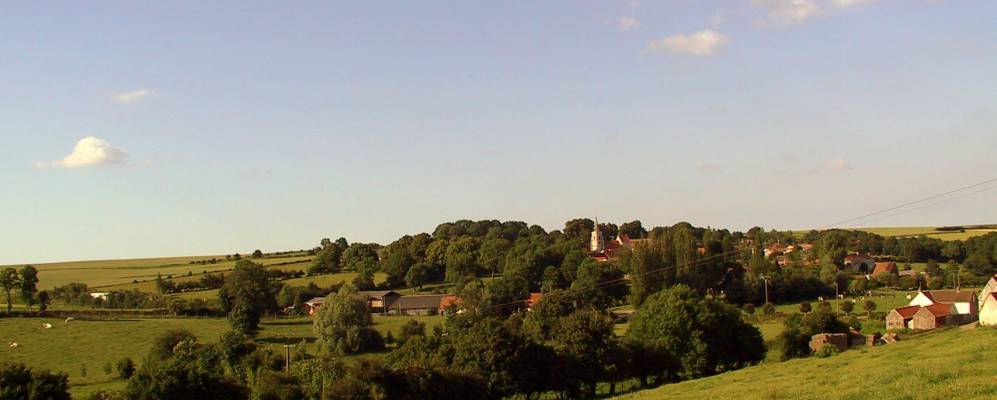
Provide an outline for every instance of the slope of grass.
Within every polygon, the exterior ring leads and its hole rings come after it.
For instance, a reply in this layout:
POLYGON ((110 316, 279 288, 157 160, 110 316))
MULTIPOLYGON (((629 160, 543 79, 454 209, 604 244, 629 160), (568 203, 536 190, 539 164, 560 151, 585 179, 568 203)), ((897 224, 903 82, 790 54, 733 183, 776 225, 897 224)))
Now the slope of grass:
POLYGON ((764 364, 712 377, 673 384, 620 397, 626 399, 797 399, 981 399, 997 397, 997 381, 987 362, 997 357, 997 330, 985 328, 971 329, 949 328, 890 345, 852 350, 827 358, 811 358, 764 364))
POLYGON ((971 237, 984 235, 993 232, 997 232, 997 229, 981 228, 966 228, 965 232, 955 231, 939 231, 934 227, 864 227, 862 228, 849 228, 847 229, 863 231, 886 237, 910 237, 922 235, 947 241, 960 240, 965 240, 971 237))

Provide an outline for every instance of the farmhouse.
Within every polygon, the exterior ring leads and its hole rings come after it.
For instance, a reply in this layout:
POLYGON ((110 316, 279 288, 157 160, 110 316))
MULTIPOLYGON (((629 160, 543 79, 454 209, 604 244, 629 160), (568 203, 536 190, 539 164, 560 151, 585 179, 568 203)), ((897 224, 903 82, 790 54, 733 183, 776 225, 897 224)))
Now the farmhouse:
POLYGON ((921 307, 914 315, 910 324, 911 328, 917 330, 925 330, 936 329, 947 325, 951 322, 951 318, 955 311, 955 307, 951 304, 939 303, 921 307))
POLYGON ((981 311, 983 306, 986 298, 989 294, 997 292, 997 275, 994 275, 987 283, 983 288, 980 293, 978 297, 978 304, 981 311))
POLYGON ((304 306, 307 311, 308 315, 314 315, 319 309, 325 301, 325 297, 315 297, 310 300, 304 303, 304 306))
POLYGON ((844 259, 844 267, 852 268, 859 273, 864 274, 874 270, 876 264, 874 259, 863 253, 848 254, 844 259))
POLYGON ((538 293, 530 293, 528 298, 525 303, 526 304, 527 310, 531 310, 533 306, 540 302, 543 297, 543 293, 542 293, 536 292, 538 293))
POLYGON ((898 275, 898 270, 897 266, 895 262, 876 262, 874 269, 871 274, 872 277, 876 277, 883 274, 889 274, 898 275))
POLYGON ((997 292, 990 292, 984 299, 984 300, 980 306, 979 321, 980 325, 989 326, 997 326, 997 292))
POLYGON ((900 307, 890 311, 886 318, 886 329, 900 329, 911 328, 910 322, 917 311, 920 310, 921 306, 913 305, 910 306, 900 307))
POLYGON ((956 324, 961 324, 971 322, 976 320, 978 312, 977 298, 975 292, 955 290, 956 291, 926 291, 920 292, 911 300, 910 305, 927 306, 935 304, 949 304, 954 306, 953 317, 950 322, 956 324))
MULTIPOLYGON (((631 240, 627 234, 622 233, 618 234, 617 238, 607 242, 599 229, 594 229, 591 234, 589 246, 589 256, 598 261, 608 261, 614 258, 616 252, 623 247, 632 247, 631 240)), ((598 226, 597 219, 596 226, 598 226)))

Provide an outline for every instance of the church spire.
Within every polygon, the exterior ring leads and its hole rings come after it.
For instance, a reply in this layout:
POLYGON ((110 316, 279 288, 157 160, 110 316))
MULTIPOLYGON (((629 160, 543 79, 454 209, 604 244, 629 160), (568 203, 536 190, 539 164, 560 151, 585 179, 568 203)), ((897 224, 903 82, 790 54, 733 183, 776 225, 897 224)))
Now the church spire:
POLYGON ((605 242, 600 230, 597 217, 594 220, 594 226, 591 234, 590 243, 590 252, 595 253, 604 251, 605 247, 605 242))

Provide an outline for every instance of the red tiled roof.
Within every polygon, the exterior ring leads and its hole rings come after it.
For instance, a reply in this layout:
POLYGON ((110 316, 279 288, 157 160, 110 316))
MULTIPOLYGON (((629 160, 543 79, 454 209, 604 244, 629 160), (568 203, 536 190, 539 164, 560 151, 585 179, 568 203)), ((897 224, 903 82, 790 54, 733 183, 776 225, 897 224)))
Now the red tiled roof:
POLYGON ((623 244, 627 244, 629 243, 631 239, 628 235, 624 233, 620 233, 618 236, 617 241, 618 241, 623 244))
POLYGON ((933 316, 938 317, 948 316, 951 312, 952 308, 951 304, 937 303, 932 305, 921 307, 931 313, 933 316))
POLYGON ((976 297, 976 293, 972 291, 930 291, 922 293, 935 303, 962 303, 973 302, 976 297))
POLYGON ((908 319, 912 318, 915 313, 922 307, 920 306, 914 305, 912 306, 906 306, 897 308, 893 310, 900 314, 904 319, 908 319))
POLYGON ((454 306, 460 305, 463 301, 457 296, 451 295, 447 295, 440 299, 439 307, 440 311, 446 309, 453 305, 454 306))
POLYGON ((527 307, 531 307, 538 303, 543 297, 543 293, 530 293, 528 298, 526 302, 527 307))
POLYGON ((892 262, 878 262, 875 264, 875 268, 871 275, 876 276, 885 273, 893 273, 898 271, 896 263, 892 262))

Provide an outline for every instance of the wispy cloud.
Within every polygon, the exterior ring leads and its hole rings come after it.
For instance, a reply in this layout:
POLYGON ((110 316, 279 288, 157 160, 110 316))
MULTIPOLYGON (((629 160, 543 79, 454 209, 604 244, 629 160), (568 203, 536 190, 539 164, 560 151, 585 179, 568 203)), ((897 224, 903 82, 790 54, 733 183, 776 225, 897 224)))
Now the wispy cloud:
MULTIPOLYGON (((768 10, 767 16, 769 20, 782 24, 789 25, 801 24, 810 18, 821 15, 822 11, 816 0, 753 0, 753 3, 768 10)), ((861 0, 850 0, 853 1, 863 1, 861 0)))
POLYGON ((111 100, 117 103, 124 104, 134 103, 139 101, 147 97, 151 96, 155 94, 152 90, 146 89, 140 89, 131 91, 114 94, 111 100))
POLYGON ((35 168, 78 168, 94 166, 99 166, 118 165, 126 163, 129 157, 128 153, 123 149, 115 147, 106 141, 92 136, 83 138, 77 142, 71 154, 68 155, 60 160, 48 161, 40 161, 35 163, 35 168))
POLYGON ((624 16, 618 21, 618 25, 620 29, 625 31, 633 29, 639 27, 640 25, 639 21, 634 17, 628 16, 624 16))
POLYGON ((718 173, 723 172, 723 167, 717 164, 707 163, 700 163, 697 167, 698 171, 706 173, 718 173))
POLYGON ((835 7, 845 8, 853 6, 861 5, 875 2, 876 0, 832 0, 831 2, 835 7))
POLYGON ((708 29, 703 31, 687 34, 678 34, 669 36, 657 41, 653 41, 648 44, 645 50, 650 53, 655 53, 663 51, 667 51, 677 54, 684 54, 700 56, 711 56, 721 49, 729 40, 725 35, 708 29))
POLYGON ((827 168, 831 170, 838 171, 844 171, 851 170, 852 167, 844 158, 838 157, 827 162, 827 168))

